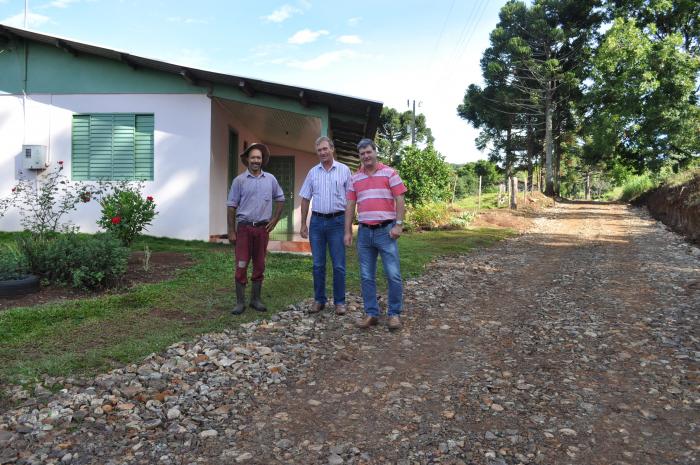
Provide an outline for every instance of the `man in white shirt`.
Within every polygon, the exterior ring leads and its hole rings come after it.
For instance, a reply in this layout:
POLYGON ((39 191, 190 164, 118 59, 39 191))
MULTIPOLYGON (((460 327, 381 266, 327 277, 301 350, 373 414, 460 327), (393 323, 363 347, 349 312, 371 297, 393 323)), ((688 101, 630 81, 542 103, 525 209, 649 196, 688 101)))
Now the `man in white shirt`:
POLYGON ((315 144, 320 163, 311 168, 300 190, 302 223, 300 233, 303 238, 310 238, 313 260, 314 304, 308 313, 317 313, 324 309, 326 302, 326 250, 329 251, 333 268, 333 297, 336 315, 346 314, 345 294, 346 262, 344 240, 344 216, 346 204, 346 193, 351 175, 350 168, 334 159, 334 144, 330 138, 323 136, 317 139, 315 144), (312 211, 310 225, 306 226, 310 204, 312 211))

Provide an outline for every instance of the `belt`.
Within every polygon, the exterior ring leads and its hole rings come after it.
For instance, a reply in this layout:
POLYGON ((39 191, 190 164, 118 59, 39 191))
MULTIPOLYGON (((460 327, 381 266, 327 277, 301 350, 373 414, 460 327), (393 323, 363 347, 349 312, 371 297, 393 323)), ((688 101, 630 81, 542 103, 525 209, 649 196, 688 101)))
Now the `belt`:
POLYGON ((322 213, 314 211, 313 210, 312 215, 312 216, 316 216, 324 218, 329 218, 336 217, 342 215, 344 215, 345 211, 339 211, 332 213, 322 213))
POLYGON ((376 229, 387 226, 388 225, 394 222, 394 220, 386 220, 382 222, 377 224, 370 224, 360 223, 360 226, 365 227, 371 229, 376 229))
POLYGON ((260 227, 264 227, 268 225, 269 221, 248 222, 246 221, 239 221, 237 224, 240 226, 260 227))

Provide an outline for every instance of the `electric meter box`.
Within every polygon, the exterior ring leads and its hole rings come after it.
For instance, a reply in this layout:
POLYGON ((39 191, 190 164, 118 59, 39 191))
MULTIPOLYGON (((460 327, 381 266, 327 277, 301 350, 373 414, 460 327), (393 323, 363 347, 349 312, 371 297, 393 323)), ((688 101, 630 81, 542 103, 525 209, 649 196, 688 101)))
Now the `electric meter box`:
POLYGON ((23 145, 23 163, 22 165, 24 169, 33 170, 42 170, 48 167, 47 147, 43 145, 23 145))

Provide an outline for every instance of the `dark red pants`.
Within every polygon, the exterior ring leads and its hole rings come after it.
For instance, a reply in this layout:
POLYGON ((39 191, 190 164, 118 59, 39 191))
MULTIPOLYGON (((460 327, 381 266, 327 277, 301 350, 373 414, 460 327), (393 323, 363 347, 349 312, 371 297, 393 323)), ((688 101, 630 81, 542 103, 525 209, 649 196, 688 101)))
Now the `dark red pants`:
POLYGON ((253 269, 251 281, 262 281, 265 268, 265 259, 269 238, 269 234, 264 227, 255 227, 244 225, 239 225, 236 233, 235 256, 235 280, 243 285, 247 284, 247 272, 248 264, 252 259, 253 269))

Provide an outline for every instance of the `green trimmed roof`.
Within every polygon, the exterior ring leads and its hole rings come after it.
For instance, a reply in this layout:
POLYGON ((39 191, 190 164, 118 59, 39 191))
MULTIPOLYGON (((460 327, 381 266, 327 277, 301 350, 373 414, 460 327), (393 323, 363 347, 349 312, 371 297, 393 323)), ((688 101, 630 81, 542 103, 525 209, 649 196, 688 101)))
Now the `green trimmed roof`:
POLYGON ((151 59, 115 50, 8 26, 0 24, 0 49, 6 48, 28 41, 60 49, 76 58, 85 57, 103 58, 124 64, 135 70, 155 71, 169 74, 183 80, 187 85, 199 88, 210 95, 218 93, 214 90, 223 86, 241 93, 248 102, 254 102, 257 97, 271 97, 293 101, 305 108, 323 107, 328 109, 328 128, 335 145, 338 158, 355 166, 359 163, 356 147, 357 142, 364 137, 371 138, 375 136, 383 103, 374 101, 306 88, 239 76, 208 71, 151 59))

